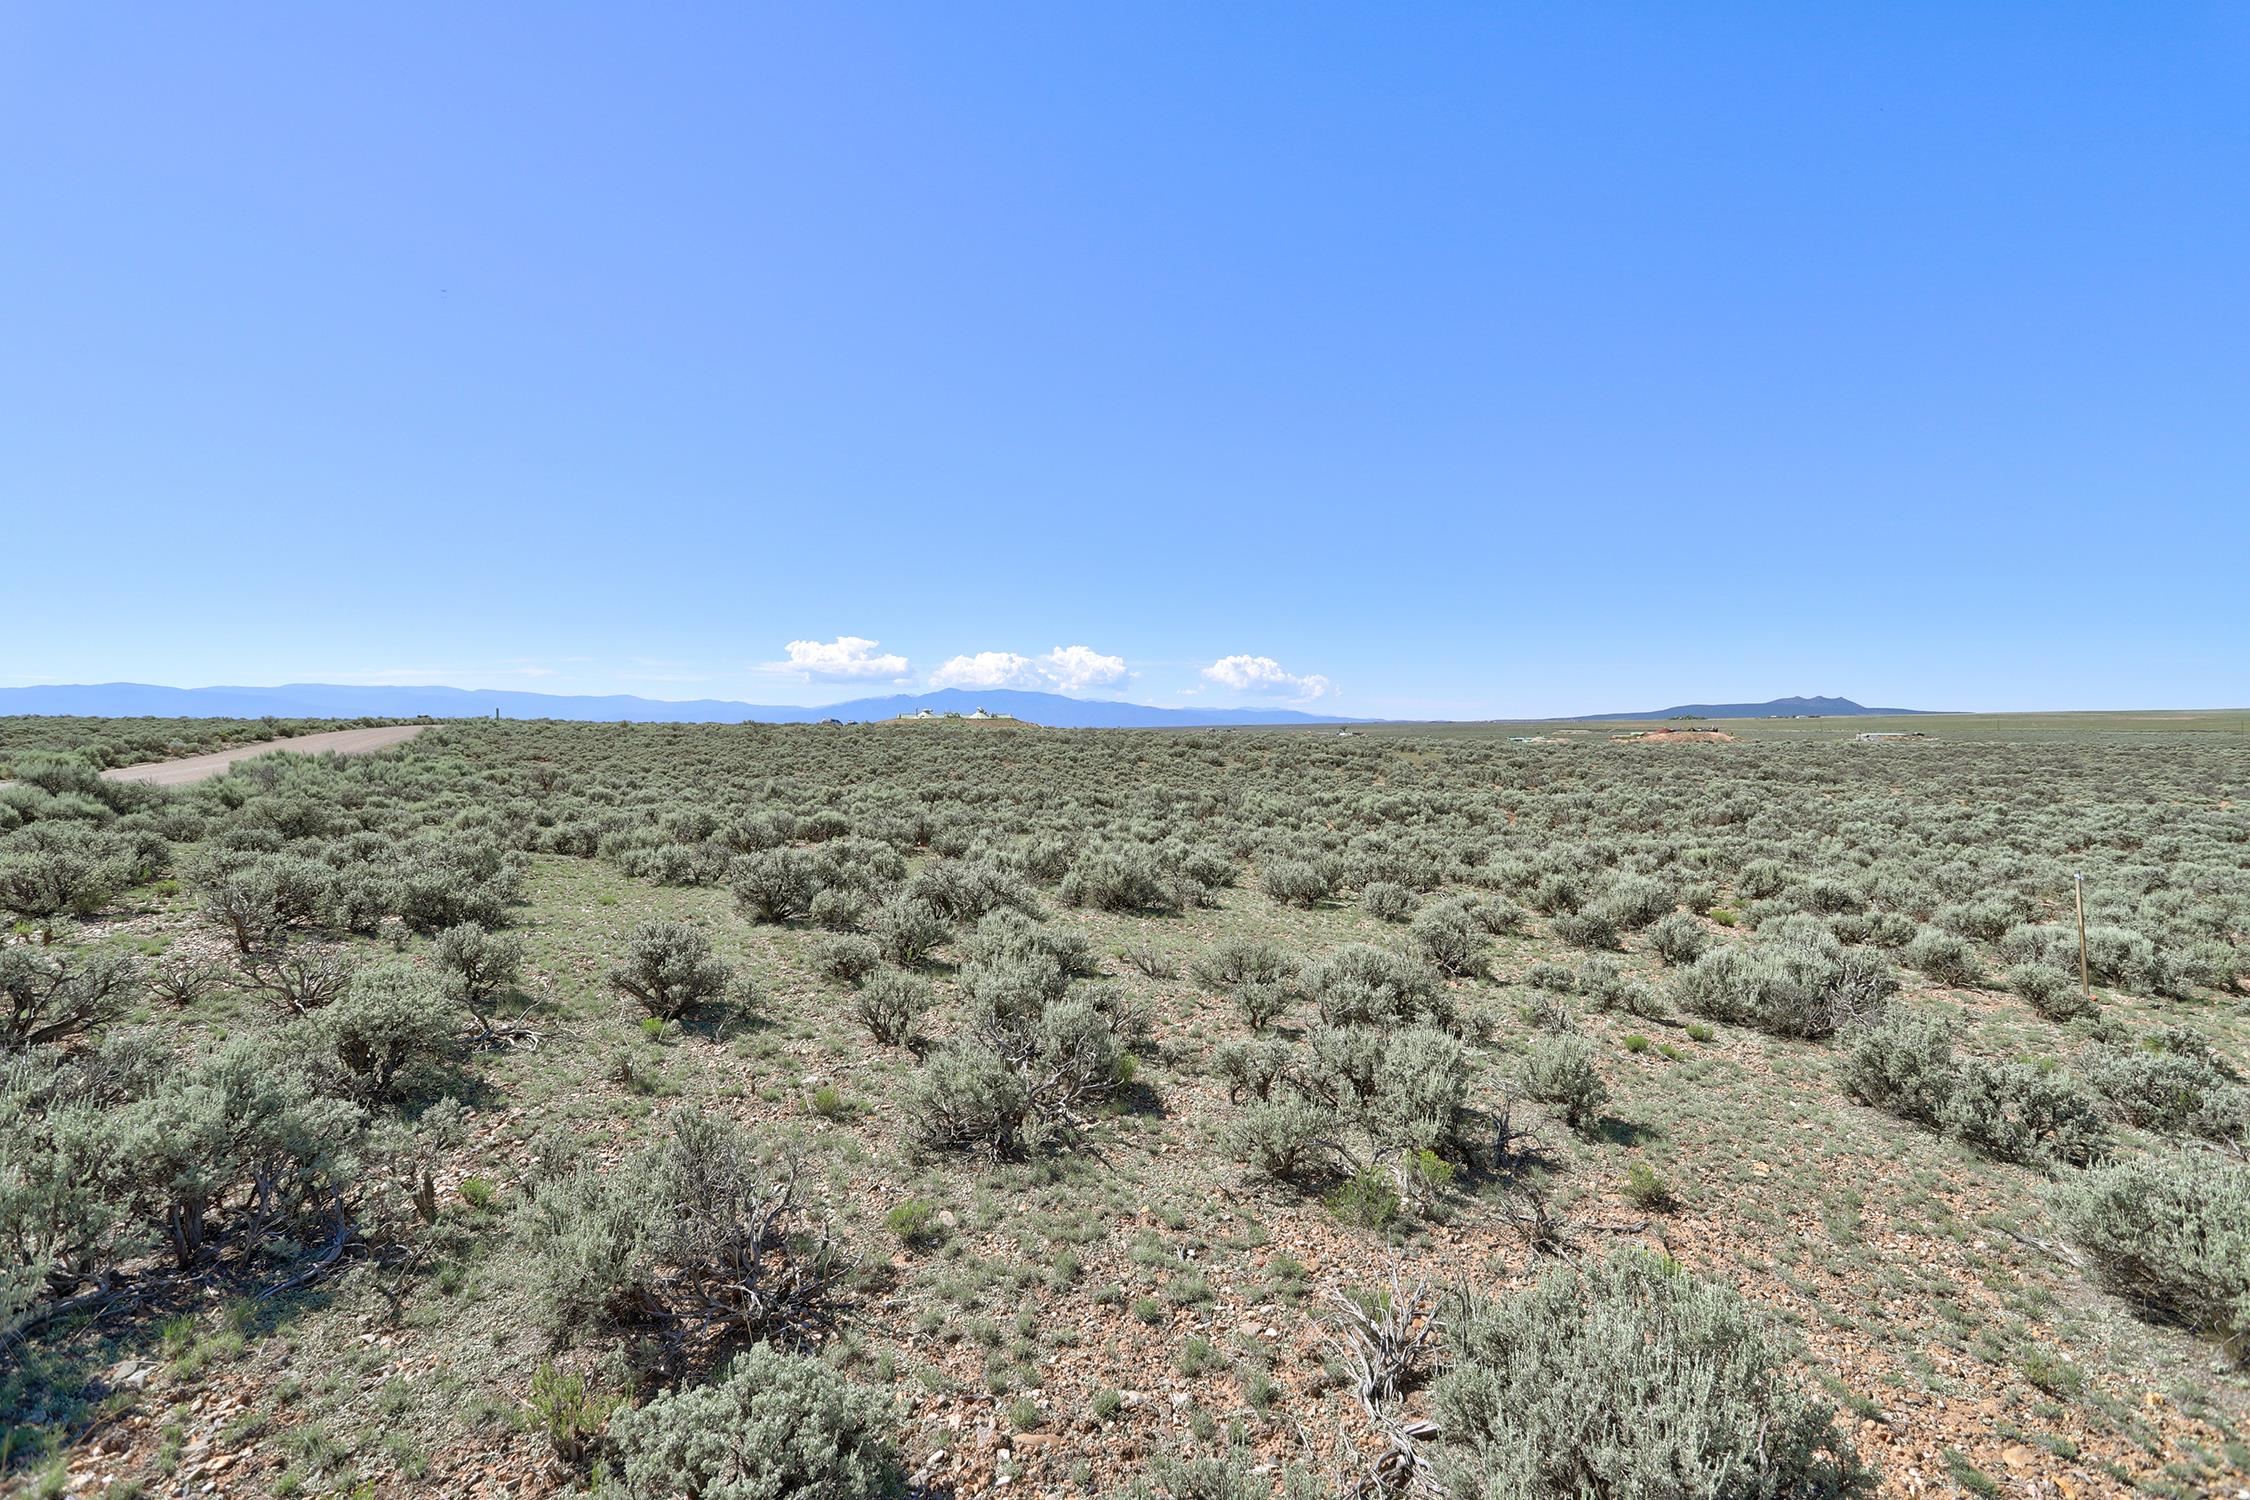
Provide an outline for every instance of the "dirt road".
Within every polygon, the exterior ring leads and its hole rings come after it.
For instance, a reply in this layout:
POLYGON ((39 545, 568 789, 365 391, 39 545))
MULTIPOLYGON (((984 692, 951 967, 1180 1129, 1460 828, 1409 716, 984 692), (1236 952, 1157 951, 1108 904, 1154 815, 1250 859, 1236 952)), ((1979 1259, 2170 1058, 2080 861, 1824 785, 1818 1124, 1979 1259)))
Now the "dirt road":
POLYGON ((362 754, 402 743, 420 734, 427 725, 404 725, 332 731, 274 740, 186 758, 107 770, 102 773, 104 779, 145 782, 165 786, 187 785, 220 774, 237 761, 273 752, 362 754))

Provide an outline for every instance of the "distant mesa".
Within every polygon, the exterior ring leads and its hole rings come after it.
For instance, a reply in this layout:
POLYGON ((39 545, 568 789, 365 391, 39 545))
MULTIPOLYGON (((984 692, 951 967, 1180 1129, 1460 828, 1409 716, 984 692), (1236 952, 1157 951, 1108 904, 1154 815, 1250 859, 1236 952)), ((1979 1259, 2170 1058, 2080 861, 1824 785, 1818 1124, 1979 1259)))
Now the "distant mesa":
POLYGON ((1048 727, 1094 728, 1344 724, 1367 721, 1286 709, 1233 708, 1165 708, 1120 702, 1091 701, 1033 691, 950 689, 807 707, 755 705, 725 700, 665 701, 627 695, 583 696, 436 687, 294 684, 276 687, 179 688, 127 683, 0 688, 0 715, 73 715, 93 717, 355 718, 481 718, 546 719, 600 722, 861 723, 922 717, 1020 721, 1048 727))
POLYGON ((1864 706, 1849 699, 1834 697, 1786 697, 1755 704, 1691 704, 1644 712, 1613 713, 1578 716, 1576 722, 1651 721, 1678 719, 1744 719, 1912 715, 1930 712, 1923 710, 1864 706))

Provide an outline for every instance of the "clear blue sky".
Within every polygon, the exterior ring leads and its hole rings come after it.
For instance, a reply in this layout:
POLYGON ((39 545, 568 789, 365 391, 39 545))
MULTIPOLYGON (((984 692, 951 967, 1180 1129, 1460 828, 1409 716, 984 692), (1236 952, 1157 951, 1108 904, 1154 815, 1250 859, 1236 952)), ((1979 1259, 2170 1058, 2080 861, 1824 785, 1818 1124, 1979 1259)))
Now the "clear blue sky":
POLYGON ((13 6, 0 21, 0 681, 393 681, 801 703, 999 676, 1160 703, 1316 700, 1345 714, 1562 714, 1810 692, 1913 707, 1998 708, 2250 704, 2250 8, 2242 5, 1067 5, 13 6))

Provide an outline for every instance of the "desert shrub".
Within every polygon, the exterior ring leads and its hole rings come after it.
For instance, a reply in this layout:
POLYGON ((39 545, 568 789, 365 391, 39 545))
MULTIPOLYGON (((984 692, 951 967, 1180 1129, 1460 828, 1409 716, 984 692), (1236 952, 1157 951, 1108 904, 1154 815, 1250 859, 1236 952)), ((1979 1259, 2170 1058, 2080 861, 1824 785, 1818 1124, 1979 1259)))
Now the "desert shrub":
POLYGON ((1846 1090, 1859 1100, 1942 1131, 1995 1158, 2027 1164, 2082 1163, 2096 1158, 2106 1146, 2106 1131, 2092 1097, 2070 1080, 2024 1065, 1953 1056, 1950 1027, 1938 1018, 1895 1013, 1857 1031, 1843 1069, 1846 1090))
POLYGON ((199 1058, 160 1072, 146 1096, 116 1108, 94 1136, 108 1162, 93 1173, 96 1190, 122 1206, 130 1222, 147 1227, 181 1270, 198 1265, 223 1241, 247 1259, 271 1245, 288 1255, 298 1246, 319 1243, 349 1219, 349 1197, 357 1180, 366 1123, 364 1111, 326 1086, 293 1048, 262 1039, 238 1038, 199 1058))
POLYGON ((1589 1495, 1694 1497, 1698 1500, 1734 1500, 1742 1496, 1843 1497, 1865 1488, 1856 1460, 1830 1409, 1805 1395, 1791 1378, 1791 1354, 1780 1334, 1728 1287, 1692 1276, 1674 1264, 1637 1250, 1621 1249, 1582 1270, 1558 1265, 1527 1291, 1494 1301, 1467 1298, 1450 1321, 1451 1367, 1432 1387, 1432 1409, 1443 1439, 1438 1476, 1449 1494, 1486 1500, 1572 1500, 1589 1495))
POLYGON ((1574 947, 1599 950, 1613 950, 1620 946, 1618 925, 1612 915, 1598 907, 1588 907, 1577 911, 1558 914, 1552 920, 1553 931, 1560 940, 1574 947))
POLYGON ((140 969, 131 959, 115 953, 52 951, 14 944, 0 948, 0 1052, 19 1052, 32 1047, 62 1042, 121 1017, 141 995, 140 969))
POLYGON ((1457 1151, 1462 1130, 1469 1071, 1467 1052, 1460 1040, 1434 1028, 1417 1026, 1384 1037, 1382 1056, 1375 1075, 1373 1094, 1366 1110, 1368 1130, 1379 1145, 1448 1153, 1457 1151))
POLYGON ((938 1218, 938 1205, 927 1199, 909 1197, 887 1210, 884 1219, 886 1229, 904 1244, 911 1246, 924 1246, 942 1238, 942 1225, 938 1218))
POLYGON ((475 923, 461 923, 438 933, 433 952, 449 996, 483 1022, 489 1017, 496 998, 519 981, 525 941, 517 934, 495 933, 475 923))
POLYGON ((651 1017, 670 1021, 692 1015, 704 1005, 718 999, 728 986, 731 969, 713 953, 710 941, 699 929, 681 922, 659 920, 642 923, 630 934, 624 956, 608 971, 613 990, 635 1002, 651 1017))
POLYGON ((1636 1159, 1629 1164, 1626 1178, 1621 1188, 1622 1195, 1637 1207, 1652 1211, 1660 1211, 1673 1205, 1673 1195, 1659 1173, 1644 1160, 1636 1159))
POLYGON ((1152 851, 1140 845, 1101 845, 1082 854, 1058 887, 1064 903, 1107 911, 1175 911, 1181 902, 1152 851))
POLYGON ((735 1358, 722 1376, 710 1385, 667 1390, 638 1409, 619 1413, 611 1422, 623 1493, 635 1500, 782 1500, 888 1500, 904 1491, 904 1477, 892 1433, 895 1415, 887 1399, 850 1382, 816 1358, 787 1354, 761 1342, 735 1358))
POLYGON ((1683 912, 1663 916, 1647 929, 1651 949, 1668 964, 1677 965, 1691 963, 1703 953, 1710 943, 1705 931, 1695 918, 1683 912))
POLYGON ((583 1373, 566 1373, 545 1364, 534 1373, 525 1414, 531 1428, 545 1435, 556 1458, 568 1467, 580 1468, 590 1463, 603 1440, 609 1420, 621 1401, 592 1389, 583 1373))
POLYGON ((924 1146, 982 1150, 1001 1155, 1068 1145, 1080 1135, 1086 1109, 1113 1095, 1130 1076, 1129 1047, 1146 1039, 1149 1019, 1121 993, 1104 985, 1068 990, 1051 955, 1035 955, 964 971, 962 1032, 924 1066, 908 1090, 908 1111, 924 1146))
POLYGON ((396 884, 374 871, 362 867, 342 870, 336 876, 332 893, 331 912, 336 925, 348 932, 369 935, 378 933, 385 917, 401 905, 396 884))
MULTIPOLYGON (((901 891, 903 898, 925 902, 948 922, 976 921, 988 913, 1005 907, 1028 912, 1037 906, 1032 891, 1020 876, 986 860, 946 859, 929 863, 917 870, 901 891)), ((1114 869, 1109 861, 1096 859, 1092 879, 1114 869)), ((1070 900, 1067 890, 1064 897, 1069 904, 1103 906, 1101 900, 1070 900)))
POLYGON ((1413 912, 1415 904, 1414 894, 1406 887, 1395 882, 1378 880, 1370 882, 1361 888, 1358 901, 1362 909, 1379 920, 1392 923, 1405 922, 1413 912))
POLYGON ((328 922, 336 877, 328 867, 314 860, 269 853, 215 875, 204 887, 204 902, 207 912, 226 927, 242 954, 272 946, 290 931, 321 927, 328 922))
POLYGON ((1472 919, 1487 933, 1494 936, 1505 936, 1520 932, 1526 920, 1525 911, 1509 902, 1491 897, 1485 897, 1474 901, 1466 907, 1472 919))
POLYGON ((2074 974, 2078 971, 2078 950, 2075 931, 2056 925, 2021 923, 2008 928, 1998 940, 2000 955, 2009 964, 2033 964, 2074 974))
POLYGON ((1809 879, 1798 890, 1798 897, 1807 911, 1827 915, 1857 914, 1864 909, 1866 902, 1861 892, 1845 881, 1823 876, 1809 879))
POLYGON ((1616 928, 1627 931, 1637 931, 1648 927, 1673 911, 1676 903, 1672 892, 1662 881, 1648 876, 1627 875, 1615 880, 1595 905, 1616 928))
POLYGON ((972 1007, 1012 1021, 1033 1017, 1046 1005, 1061 999, 1067 992, 1071 980, 1051 954, 1033 952, 965 965, 960 971, 961 998, 972 1007))
POLYGON ((412 1073, 443 1060, 455 1043, 448 1001, 438 981, 411 964, 396 960, 364 966, 352 972, 342 994, 310 1019, 311 1033, 324 1056, 334 1059, 354 1096, 371 1103, 396 1101, 410 1085, 412 1073))
POLYGON ((2234 991, 2244 970, 2243 956, 2231 942, 2217 938, 2194 941, 2179 956, 2181 978, 2220 991, 2234 991))
POLYGON ((1426 907, 1414 917, 1408 935, 1416 953, 1445 976, 1459 977, 1483 974, 1487 966, 1485 934, 1463 907, 1447 902, 1426 907))
POLYGON ((1226 1125, 1225 1150, 1259 1177, 1279 1182, 1302 1183, 1321 1174, 1332 1162, 1335 1155, 1332 1138, 1336 1123, 1332 1112, 1307 1099, 1293 1097, 1257 1100, 1243 1109, 1226 1125))
POLYGON ((2094 978, 2104 983, 2129 986, 2147 993, 2165 993, 2177 976, 2176 969, 2146 936, 2134 930, 2106 924, 2089 926, 2086 933, 2087 962, 2094 978))
POLYGON ((1228 938, 1197 954, 1190 964, 1190 974, 1197 982, 1212 990, 1232 990, 1248 984, 1283 986, 1295 981, 1299 966, 1279 945, 1262 939, 1228 938))
POLYGON ((814 926, 833 933, 856 933, 867 924, 871 908, 870 897, 863 891, 844 886, 825 886, 816 893, 809 904, 806 915, 814 926))
POLYGON ((350 982, 355 966, 346 951, 320 947, 279 946, 238 955, 238 969, 243 987, 262 996, 287 1016, 305 1015, 329 1005, 342 996, 350 982))
POLYGON ((1365 1119, 1374 1102, 1387 1043, 1384 1029, 1366 1025, 1323 1026, 1314 1029, 1309 1038, 1313 1059, 1311 1071, 1301 1079, 1305 1090, 1354 1118, 1365 1119))
POLYGON ((2061 1021, 2092 1012, 2096 1008, 2086 998, 2077 977, 2060 969, 2034 962, 2011 965, 2005 976, 2009 988, 2047 1019, 2061 1021))
POLYGON ((1956 1084, 1950 1025, 1937 1017, 1898 1011, 1855 1031, 1842 1070, 1845 1089, 1853 1098, 1898 1116, 1939 1128, 1956 1084))
POLYGON ((146 987, 151 997, 175 1009, 186 1009, 206 997, 219 983, 223 973, 218 966, 197 960, 176 958, 160 962, 146 972, 146 987))
POLYGON ((1593 1046, 1578 1036, 1564 1035, 1536 1040, 1524 1067, 1520 1085, 1523 1095, 1555 1107, 1571 1128, 1583 1130, 1597 1121, 1609 1094, 1595 1067, 1593 1046))
POLYGON ((1246 1024, 1256 1031, 1262 1031, 1289 1012, 1298 998, 1293 990, 1284 984, 1256 981, 1249 981, 1236 988, 1235 997, 1246 1024))
POLYGON ((1574 979, 1573 989, 1584 996, 1596 1009, 1604 1012, 1617 1008, 1629 982, 1615 961, 1597 957, 1583 964, 1574 979))
POLYGON ((732 1122, 689 1108, 673 1113, 667 1136, 616 1168, 603 1172, 584 1165, 535 1185, 518 1217, 517 1235, 534 1262, 543 1323, 556 1344, 647 1329, 721 1328, 746 1337, 801 1339, 826 1321, 844 1266, 823 1225, 808 1220, 798 1200, 796 1160, 768 1149, 732 1122))
POLYGON ((1919 925, 1911 918, 1897 911, 1872 914, 1868 919, 1864 941, 1874 946, 1891 950, 1901 949, 1911 942, 1920 930, 1919 925))
POLYGON ((469 836, 424 836, 404 850, 391 883, 399 917, 412 932, 435 933, 467 922, 495 928, 505 924, 508 907, 521 898, 520 856, 512 856, 488 838, 469 836))
POLYGON ((1251 1099, 1264 1100, 1270 1096, 1276 1083, 1288 1075, 1294 1053, 1288 1043, 1274 1039, 1231 1040, 1214 1049, 1212 1056, 1213 1069, 1227 1086, 1230 1102, 1239 1104, 1251 1099))
POLYGON ((813 947, 810 958, 812 966, 823 977, 841 984, 856 985, 881 966, 881 952, 874 940, 855 934, 831 934, 819 940, 813 947))
POLYGON ((1657 1018, 1666 1012, 1659 998, 1648 986, 1626 975, 1613 961, 1597 958, 1589 961, 1576 976, 1575 989, 1601 1011, 1621 1010, 1638 1017, 1657 1018))
POLYGON ((1675 990, 1682 1009, 1712 1019, 1755 1026, 1778 1035, 1816 1039, 1834 1034, 1849 1021, 1874 1015, 1898 986, 1882 960, 1860 950, 1783 941, 1729 944, 1713 949, 1679 972, 1675 990))
POLYGON ((117 841, 81 824, 43 821, 0 841, 0 908, 42 920, 66 915, 84 918, 96 915, 133 876, 132 862, 117 841))
POLYGON ((1435 975, 1418 961, 1370 945, 1354 944, 1341 948, 1304 972, 1303 987, 1328 1025, 1404 1025, 1423 1020, 1449 1029, 1458 1020, 1450 1001, 1442 994, 1435 975))
POLYGON ((2231 1135, 2242 1108, 2235 1097, 2243 1092, 2238 1079, 2212 1055, 2193 1048, 2172 1049, 2160 1046, 2129 1051, 2104 1049, 2085 1070, 2087 1084, 2106 1101, 2114 1115, 2130 1125, 2166 1134, 2207 1134, 2222 1138, 2231 1135))
POLYGON ((1762 900, 1779 895, 1790 883, 1787 868, 1772 859, 1753 859, 1744 864, 1736 879, 1736 889, 1739 895, 1748 900, 1762 900))
POLYGON ((1540 876, 1533 885, 1528 896, 1529 903, 1534 910, 1549 916, 1577 911, 1586 901, 1586 890, 1582 881, 1568 872, 1554 871, 1540 876))
POLYGON ((1997 1159, 2027 1164, 2064 1163, 2078 1165, 2097 1159, 2107 1147, 2107 1131, 2094 1100, 2073 1081, 2024 1064, 1994 1063, 1972 1058, 1959 1062, 1954 1089, 1945 1107, 1942 1123, 1945 1130, 1997 1159))
POLYGON ((1942 984, 1955 987, 1973 986, 1980 977, 1980 968, 1971 945, 1958 935, 1935 928, 1924 928, 1907 946, 1901 956, 1908 965, 1942 984))
POLYGON ((2239 1360, 2250 1331, 2250 1166, 2187 1153, 2125 1162, 2069 1177, 2054 1191, 2053 1205, 2071 1240, 2091 1259, 2105 1285, 2146 1313, 2220 1339, 2239 1360))
POLYGON ((920 1020, 933 1003, 933 990, 926 979, 889 969, 875 973, 852 997, 853 1011, 875 1042, 901 1045, 912 1038, 920 1020))
POLYGON ((1578 974, 1567 966, 1550 960, 1539 960, 1530 965, 1524 976, 1524 983, 1533 988, 1559 994, 1569 994, 1575 992, 1578 974))
POLYGON ((1288 859, 1274 859, 1261 864, 1258 881, 1262 890, 1275 900, 1286 904, 1308 907, 1318 904, 1333 894, 1334 882, 1328 873, 1317 864, 1307 861, 1288 859))
POLYGON ((1572 1032, 1577 1029, 1578 1017, 1576 1011, 1565 996, 1547 988, 1539 988, 1531 991, 1520 1013, 1527 1024, 1542 1032, 1572 1032))
POLYGON ((1086 934, 1044 926, 1016 909, 1000 909, 983 916, 962 951, 966 964, 988 968, 1014 963, 1036 962, 1067 978, 1098 974, 1099 967, 1086 934))
POLYGON ((1400 1217, 1401 1197, 1390 1175, 1371 1165, 1353 1173, 1335 1186, 1325 1197, 1324 1204, 1339 1221, 1357 1228, 1380 1230, 1387 1228, 1400 1217))
POLYGON ((869 933, 886 959, 903 967, 911 967, 920 963, 950 936, 950 927, 942 915, 926 902, 909 897, 885 902, 874 910, 868 921, 869 933))
POLYGON ((807 914, 819 885, 814 861, 808 852, 784 847, 764 847, 731 860, 728 869, 729 885, 738 908, 753 922, 780 923, 807 914))
POLYGON ((1118 956, 1127 966, 1147 978, 1161 980, 1171 980, 1179 977, 1180 967, 1176 960, 1164 950, 1148 943, 1129 944, 1118 952, 1118 956))
POLYGON ((917 1137, 924 1145, 942 1149, 974 1149, 998 1156, 1013 1156, 1023 1149, 1031 1109, 1030 1088, 1014 1067, 990 1049, 973 1045, 941 1048, 920 1068, 907 1088, 905 1103, 917 1137))

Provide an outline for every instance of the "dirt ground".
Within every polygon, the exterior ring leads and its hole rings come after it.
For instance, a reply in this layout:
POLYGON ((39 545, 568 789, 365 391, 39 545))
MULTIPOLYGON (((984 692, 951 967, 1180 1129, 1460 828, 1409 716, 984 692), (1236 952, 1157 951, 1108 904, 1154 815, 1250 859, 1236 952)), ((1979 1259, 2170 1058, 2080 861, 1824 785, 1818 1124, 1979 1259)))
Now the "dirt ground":
POLYGON ((304 754, 365 754, 410 740, 421 733, 427 725, 398 725, 342 730, 258 743, 193 757, 111 769, 101 773, 106 780, 143 782, 163 786, 179 786, 198 782, 223 773, 236 762, 277 751, 304 754))

